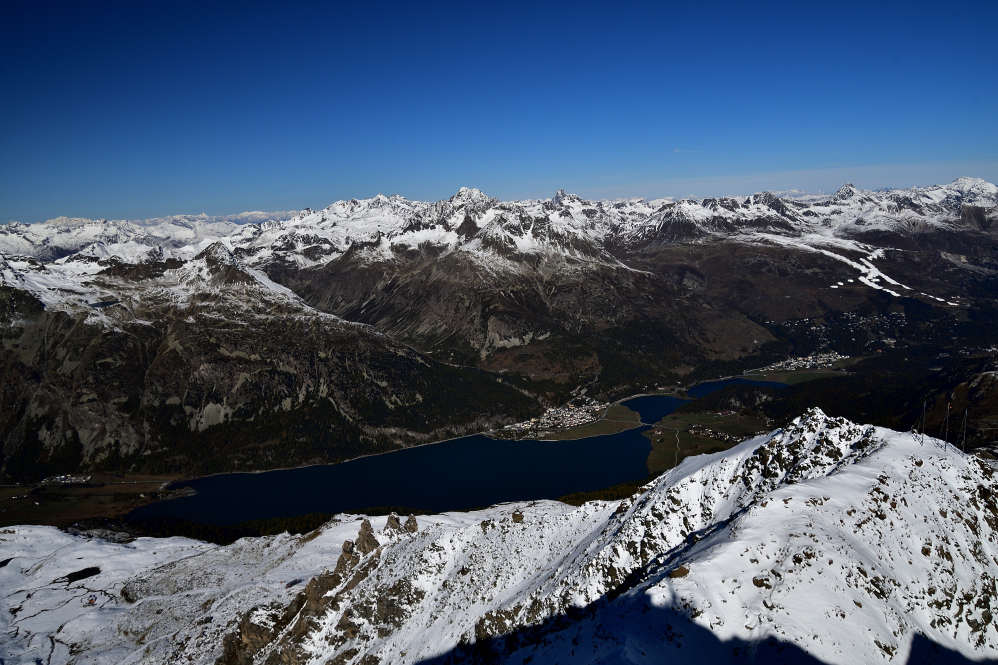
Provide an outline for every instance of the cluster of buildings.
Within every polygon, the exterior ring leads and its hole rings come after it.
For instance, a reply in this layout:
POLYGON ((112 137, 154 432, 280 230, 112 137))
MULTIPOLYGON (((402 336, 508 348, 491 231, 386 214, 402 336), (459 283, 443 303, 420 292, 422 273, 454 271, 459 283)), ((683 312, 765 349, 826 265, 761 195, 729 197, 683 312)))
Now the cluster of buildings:
POLYGON ((42 484, 83 484, 89 482, 92 476, 82 476, 61 475, 45 478, 42 482, 42 484))
POLYGON ((690 427, 690 433, 696 435, 731 443, 739 443, 745 438, 742 437, 720 432, 718 432, 700 425, 695 424, 690 427))
POLYGON ((715 431, 698 424, 692 424, 689 431, 692 434, 730 443, 740 443, 748 438, 767 433, 764 431, 759 431, 747 436, 739 436, 715 431))
POLYGON ((574 427, 596 421, 599 413, 603 407, 596 400, 586 397, 578 397, 565 406, 550 408, 540 417, 505 426, 501 432, 515 434, 521 433, 525 436, 537 436, 543 430, 563 429, 574 427))
POLYGON ((824 353, 815 353, 808 356, 792 358, 772 364, 759 370, 761 372, 789 371, 796 370, 822 368, 831 368, 835 362, 849 358, 850 357, 833 351, 824 353))

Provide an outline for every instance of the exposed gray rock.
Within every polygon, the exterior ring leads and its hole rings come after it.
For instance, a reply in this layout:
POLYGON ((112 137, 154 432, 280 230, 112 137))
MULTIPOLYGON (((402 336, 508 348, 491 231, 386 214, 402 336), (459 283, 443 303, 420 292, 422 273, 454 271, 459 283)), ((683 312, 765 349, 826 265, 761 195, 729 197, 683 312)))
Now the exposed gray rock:
POLYGON ((374 551, 380 544, 376 538, 371 524, 368 519, 363 519, 356 543, 356 549, 364 556, 374 551))
POLYGON ((399 534, 405 532, 399 521, 398 516, 393 512, 388 518, 385 526, 383 530, 384 534, 399 534))
POLYGON ((409 533, 417 533, 418 529, 417 521, 413 515, 409 515, 404 525, 405 531, 409 533))

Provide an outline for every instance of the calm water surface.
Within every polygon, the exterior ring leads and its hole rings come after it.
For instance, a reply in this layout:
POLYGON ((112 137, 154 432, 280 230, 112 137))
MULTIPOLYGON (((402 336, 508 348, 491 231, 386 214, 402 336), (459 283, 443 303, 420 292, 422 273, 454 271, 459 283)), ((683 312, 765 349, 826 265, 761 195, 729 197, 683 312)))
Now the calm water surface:
POLYGON ((648 395, 633 398, 622 402, 623 405, 640 414, 642 422, 650 425, 657 422, 667 415, 671 414, 675 409, 689 400, 666 396, 648 395))
MULTIPOLYGON (((500 441, 477 435, 342 463, 260 473, 223 474, 179 483, 173 487, 189 486, 197 491, 197 495, 143 506, 129 514, 128 519, 174 517, 218 525, 230 525, 249 520, 295 516, 314 512, 335 513, 380 506, 403 506, 439 512, 489 506, 500 502, 556 498, 570 493, 595 490, 625 482, 645 479, 649 473, 645 462, 652 448, 641 427, 624 432, 572 441, 500 441)), ((640 396, 623 403, 641 414, 642 423, 654 423, 687 401, 663 396, 640 396)), ((699 392, 700 386, 689 391, 698 397, 735 382, 779 386, 783 385, 735 379, 710 383, 711 388, 699 392)))
POLYGON ((687 392, 691 397, 700 398, 725 387, 729 385, 737 384, 752 385, 762 387, 768 387, 780 389, 788 387, 789 384, 782 383, 752 380, 738 377, 716 381, 701 383, 694 387, 690 388, 687 392))

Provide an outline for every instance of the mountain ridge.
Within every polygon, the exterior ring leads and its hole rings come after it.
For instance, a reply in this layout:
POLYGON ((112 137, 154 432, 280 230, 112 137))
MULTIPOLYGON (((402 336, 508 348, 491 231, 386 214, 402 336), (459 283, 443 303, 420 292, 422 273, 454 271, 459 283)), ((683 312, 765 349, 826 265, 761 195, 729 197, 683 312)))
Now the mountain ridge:
MULTIPOLYGON (((807 218, 816 217, 837 227, 858 217, 875 217, 875 222, 888 226, 916 219, 933 225, 959 219, 962 205, 986 208, 998 207, 998 187, 981 179, 961 177, 946 185, 874 191, 858 190, 849 182, 832 195, 779 196, 766 192, 746 196, 664 199, 648 202, 643 199, 599 200, 588 201, 560 190, 550 199, 501 202, 476 189, 463 187, 451 198, 433 203, 409 200, 397 195, 338 201, 321 210, 303 209, 288 220, 271 219, 245 223, 255 226, 265 224, 270 231, 306 226, 328 231, 327 240, 337 237, 340 252, 348 241, 368 242, 378 233, 391 240, 411 236, 409 245, 432 239, 418 234, 418 230, 443 229, 433 240, 447 244, 460 244, 446 233, 464 221, 455 219, 462 211, 477 224, 492 210, 503 228, 515 227, 515 219, 547 219, 549 225, 609 244, 638 245, 653 236, 646 227, 688 223, 690 238, 712 233, 741 231, 738 222, 768 220, 778 229, 791 233, 820 227, 807 218), (851 202, 862 207, 843 211, 834 206, 851 202)), ((258 217, 270 213, 244 213, 225 217, 178 216, 149 220, 141 225, 134 222, 57 218, 41 225, 27 225, 14 222, 0 226, 0 253, 52 260, 86 247, 86 241, 134 239, 147 244, 155 242, 177 247, 197 243, 211 235, 218 238, 236 234, 250 256, 255 243, 229 219, 258 217), (82 226, 95 229, 89 237, 60 240, 52 236, 79 230, 82 226), (38 231, 55 229, 54 235, 38 231)), ((682 240, 686 235, 666 236, 667 241, 682 240)), ((492 221, 490 217, 478 229, 492 221)))
POLYGON ((720 662, 906 662, 923 641, 974 661, 998 656, 998 633, 995 629, 998 514, 991 466, 935 439, 852 423, 812 409, 781 430, 749 439, 729 451, 690 458, 623 501, 593 501, 576 508, 548 500, 505 504, 479 511, 400 519, 394 515, 366 520, 343 514, 309 535, 248 538, 223 548, 180 538, 140 539, 126 545, 100 540, 101 532, 72 536, 42 527, 15 527, 0 534, 9 563, 0 576, 14 601, 19 632, 7 642, 8 653, 33 657, 49 650, 52 664, 84 652, 89 663, 120 662, 131 654, 155 662, 233 663, 506 662, 690 662, 707 658, 720 662), (32 590, 98 559, 102 566, 88 579, 29 596, 32 590), (96 595, 94 607, 65 600, 83 592, 96 595), (60 627, 52 644, 33 639, 51 633, 55 617, 60 627))

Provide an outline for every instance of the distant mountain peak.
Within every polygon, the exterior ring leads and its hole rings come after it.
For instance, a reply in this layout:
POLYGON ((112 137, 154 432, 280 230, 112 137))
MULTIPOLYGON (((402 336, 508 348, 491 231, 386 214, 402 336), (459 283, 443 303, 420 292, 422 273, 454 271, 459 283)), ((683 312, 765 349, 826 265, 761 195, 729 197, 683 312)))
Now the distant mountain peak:
POLYGON ((85 218, 72 218, 64 216, 61 216, 56 218, 47 220, 45 224, 56 227, 67 228, 77 227, 95 223, 100 224, 105 224, 109 221, 103 218, 96 220, 85 218))
POLYGON ((963 176, 965 177, 960 177, 951 182, 949 186, 956 188, 964 188, 978 186, 988 186, 995 187, 983 179, 963 176))
POLYGON ((491 198, 479 189, 475 188, 461 187, 456 194, 451 197, 450 201, 455 203, 465 201, 486 201, 491 198))
POLYGON ((847 182, 833 195, 833 199, 838 200, 848 200, 860 195, 859 191, 851 182, 847 182))
POLYGON ((980 196, 993 198, 998 196, 998 186, 979 178, 965 177, 960 177, 951 182, 947 187, 948 189, 955 190, 973 197, 980 196))
POLYGON ((235 265, 236 261, 234 256, 227 246, 221 241, 215 241, 195 256, 195 259, 202 259, 210 263, 212 262, 230 265, 235 265))
POLYGON ((563 189, 559 189, 552 199, 552 201, 555 205, 559 205, 566 201, 582 201, 581 197, 575 194, 568 193, 563 189))

